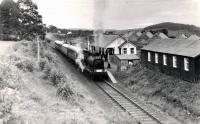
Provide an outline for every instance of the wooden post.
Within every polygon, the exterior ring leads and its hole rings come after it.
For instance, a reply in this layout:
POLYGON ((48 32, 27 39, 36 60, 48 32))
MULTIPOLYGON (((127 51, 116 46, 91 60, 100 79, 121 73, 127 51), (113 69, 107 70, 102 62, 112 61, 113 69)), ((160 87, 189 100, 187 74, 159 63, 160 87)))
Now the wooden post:
POLYGON ((37 37, 37 49, 38 47, 37 54, 37 60, 38 70, 39 68, 40 56, 40 43, 38 35, 37 37))

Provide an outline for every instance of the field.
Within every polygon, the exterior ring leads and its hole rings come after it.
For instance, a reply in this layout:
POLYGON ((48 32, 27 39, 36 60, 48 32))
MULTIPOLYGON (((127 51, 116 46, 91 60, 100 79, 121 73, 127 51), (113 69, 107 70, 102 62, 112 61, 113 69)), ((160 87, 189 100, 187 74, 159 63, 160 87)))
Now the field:
POLYGON ((61 65, 61 60, 46 43, 42 41, 40 44, 40 61, 37 60, 38 56, 37 51, 37 42, 21 41, 22 42, 15 43, 8 51, 3 53, 9 53, 1 57, 0 70, 0 123, 17 124, 36 124, 34 123, 43 124, 110 124, 132 124, 137 123, 126 114, 128 113, 119 113, 113 109, 113 111, 106 113, 91 96, 85 88, 78 80, 73 80, 70 73, 66 74, 61 65))
POLYGON ((138 63, 132 68, 126 72, 120 73, 115 73, 115 75, 126 88, 132 91, 133 94, 138 95, 139 98, 147 103, 157 107, 158 108, 165 112, 181 121, 184 124, 199 124, 200 122, 200 83, 191 83, 177 79, 178 78, 168 76, 159 72, 155 72, 144 67, 142 67, 140 63, 138 63))

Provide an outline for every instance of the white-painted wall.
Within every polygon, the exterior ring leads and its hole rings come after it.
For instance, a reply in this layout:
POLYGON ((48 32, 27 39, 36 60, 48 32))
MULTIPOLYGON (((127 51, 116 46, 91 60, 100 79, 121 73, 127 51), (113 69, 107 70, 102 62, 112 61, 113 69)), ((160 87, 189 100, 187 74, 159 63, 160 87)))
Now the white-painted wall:
POLYGON ((114 48, 114 54, 119 54, 120 53, 119 50, 119 46, 125 42, 125 40, 121 38, 116 38, 118 39, 115 39, 112 43, 107 46, 107 48, 114 48))
POLYGON ((121 54, 125 54, 123 52, 123 48, 127 48, 127 54, 131 54, 131 48, 134 48, 134 54, 137 54, 137 50, 136 46, 130 43, 128 43, 124 44, 121 48, 121 54))

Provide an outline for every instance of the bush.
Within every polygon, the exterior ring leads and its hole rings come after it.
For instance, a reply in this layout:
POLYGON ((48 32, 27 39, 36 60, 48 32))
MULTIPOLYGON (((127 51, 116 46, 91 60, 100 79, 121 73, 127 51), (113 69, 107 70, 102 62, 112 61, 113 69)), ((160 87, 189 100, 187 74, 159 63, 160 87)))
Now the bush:
POLYGON ((54 69, 52 69, 49 76, 49 80, 51 81, 53 85, 57 86, 63 79, 64 77, 63 73, 61 73, 61 72, 54 69))
POLYGON ((59 87, 57 91, 57 95, 62 97, 63 98, 67 99, 71 97, 74 93, 67 83, 60 83, 63 85, 59 86, 59 87))
POLYGON ((21 70, 23 70, 25 72, 33 72, 34 68, 34 63, 30 60, 23 60, 25 61, 20 61, 15 64, 15 66, 21 70))
POLYGON ((45 59, 41 59, 39 63, 39 69, 43 71, 45 68, 45 67, 48 63, 49 62, 45 59))
POLYGON ((22 60, 21 59, 18 55, 14 54, 10 55, 8 56, 10 57, 8 57, 10 61, 14 62, 13 61, 15 62, 16 61, 22 60))

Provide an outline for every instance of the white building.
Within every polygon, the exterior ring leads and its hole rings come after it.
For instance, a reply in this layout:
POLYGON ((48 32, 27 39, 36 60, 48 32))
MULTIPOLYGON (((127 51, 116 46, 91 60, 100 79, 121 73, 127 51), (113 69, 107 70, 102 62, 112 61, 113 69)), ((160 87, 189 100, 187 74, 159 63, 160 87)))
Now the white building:
POLYGON ((96 41, 97 42, 95 42, 91 44, 90 44, 92 52, 95 53, 101 53, 103 50, 105 53, 106 49, 109 54, 110 55, 131 54, 137 54, 137 49, 136 45, 131 42, 132 41, 127 40, 124 38, 117 35, 104 35, 100 36, 96 41))
POLYGON ((137 49, 136 45, 135 45, 131 42, 127 41, 125 42, 119 46, 120 52, 120 54, 124 55, 125 54, 137 54, 137 49))
POLYGON ((125 39, 121 37, 119 37, 117 38, 111 42, 111 43, 106 46, 106 50, 107 49, 110 51, 112 51, 111 54, 120 54, 120 51, 119 46, 125 42, 125 39))

